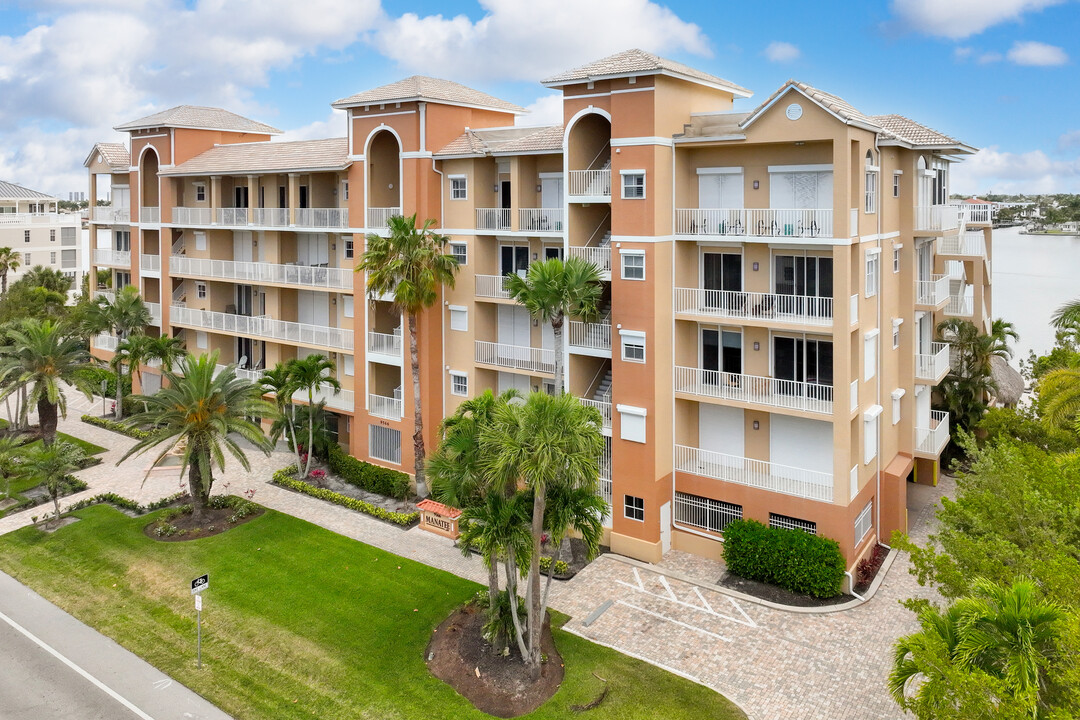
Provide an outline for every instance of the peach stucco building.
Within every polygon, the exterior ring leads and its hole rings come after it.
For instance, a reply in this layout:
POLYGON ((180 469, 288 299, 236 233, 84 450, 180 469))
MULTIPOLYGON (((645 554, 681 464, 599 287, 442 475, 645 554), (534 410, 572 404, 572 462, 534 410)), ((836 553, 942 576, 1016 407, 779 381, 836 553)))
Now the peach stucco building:
MULTIPOLYGON (((634 49, 547 79, 544 84, 563 93, 563 124, 553 127, 515 127, 522 108, 453 82, 417 76, 335 101, 349 116, 346 138, 269 143, 275 129, 219 109, 180 107, 118 127, 130 135, 130 167, 109 164, 106 153, 90 154, 91 198, 105 174, 128 201, 96 214, 95 266, 113 268, 117 286, 136 283, 155 312, 154 331, 181 335, 192 353, 215 349, 253 378, 279 361, 316 352, 333 358, 344 392, 326 396, 341 443, 359 458, 411 472, 412 391, 400 317, 385 298, 365 298, 363 277, 352 272, 367 233, 385 232, 386 218, 399 213, 434 219, 460 263, 458 281, 420 322, 423 404, 429 447, 440 419, 483 389, 541 390, 552 384, 552 334, 508 298, 501 278, 543 258, 581 256, 596 263, 604 274, 604 316, 598 323, 567 323, 568 390, 601 410, 609 445, 601 464, 603 492, 612 504, 608 538, 613 551, 654 562, 671 548, 716 557, 719 531, 737 516, 836 538, 852 566, 877 537, 905 528, 908 479, 934 483, 949 419, 931 408, 931 390, 948 373, 949 348, 935 341, 934 325, 949 315, 990 322, 990 208, 949 205, 949 166, 974 149, 900 115, 866 116, 846 101, 802 83, 788 82, 750 113, 732 111, 749 90, 686 66, 634 49)), ((108 354, 115 340, 99 335, 94 352, 108 354)))

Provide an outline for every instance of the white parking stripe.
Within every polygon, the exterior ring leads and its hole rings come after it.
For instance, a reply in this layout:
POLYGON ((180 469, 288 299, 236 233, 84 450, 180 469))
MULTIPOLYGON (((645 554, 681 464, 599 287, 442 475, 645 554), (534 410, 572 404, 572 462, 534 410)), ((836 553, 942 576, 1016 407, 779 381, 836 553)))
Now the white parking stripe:
POLYGON ((639 607, 618 599, 617 604, 651 615, 658 618, 686 628, 692 631, 713 637, 725 642, 731 642, 730 639, 712 632, 691 625, 644 608, 639 607))

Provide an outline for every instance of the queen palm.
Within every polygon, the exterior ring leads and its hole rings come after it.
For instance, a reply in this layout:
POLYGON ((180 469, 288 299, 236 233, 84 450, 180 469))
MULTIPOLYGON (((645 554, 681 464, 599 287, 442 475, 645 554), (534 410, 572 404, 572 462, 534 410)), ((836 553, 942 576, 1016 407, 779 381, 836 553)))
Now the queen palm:
POLYGON ((217 372, 218 352, 197 357, 187 356, 182 360, 182 375, 168 368, 163 372, 168 382, 158 393, 142 398, 147 409, 135 417, 135 422, 149 430, 149 436, 134 445, 119 462, 164 444, 153 465, 175 449, 181 448, 181 472, 187 471, 195 521, 202 521, 214 481, 213 468, 224 471, 226 451, 234 457, 246 471, 250 469, 250 462, 237 440, 244 439, 269 456, 274 446, 251 417, 272 416, 275 408, 261 397, 261 389, 252 382, 236 377, 234 365, 217 372))
POLYGON ((165 335, 154 337, 135 333, 118 343, 116 352, 109 364, 116 370, 115 363, 128 364, 130 378, 138 378, 140 388, 142 384, 142 366, 157 360, 163 367, 170 367, 187 353, 183 343, 177 338, 165 335))
POLYGON ((308 432, 307 457, 302 473, 303 479, 308 476, 313 455, 314 431, 315 426, 313 409, 315 404, 314 397, 315 390, 324 385, 329 386, 337 395, 341 387, 339 381, 331 374, 335 367, 334 363, 321 354, 313 354, 300 359, 293 359, 288 364, 289 372, 296 389, 306 393, 308 401, 308 422, 306 423, 308 432))
POLYGON ((1059 307, 1052 316, 1051 323, 1056 329, 1063 330, 1080 327, 1080 297, 1059 307))
POLYGON ((21 414, 25 415, 31 405, 36 406, 44 445, 51 445, 56 437, 58 415, 66 417, 66 386, 71 386, 85 394, 89 400, 92 396, 92 387, 84 372, 89 365, 89 355, 84 338, 70 335, 64 327, 51 320, 28 319, 10 333, 12 345, 0 363, 0 377, 8 383, 3 391, 4 398, 16 391, 27 390, 21 414))
POLYGON ((46 267, 42 265, 36 265, 26 271, 24 275, 19 279, 18 284, 30 287, 38 287, 65 296, 71 288, 72 280, 64 275, 62 271, 46 267))
MULTIPOLYGON (((87 319, 91 331, 96 332, 107 329, 114 332, 120 342, 133 333, 142 333, 152 320, 149 310, 139 294, 135 286, 128 285, 120 289, 112 300, 106 297, 100 297, 88 308, 87 319)), ((117 376, 116 389, 116 419, 123 419, 123 370, 122 363, 116 362, 114 368, 117 376)))
POLYGON ((17 270, 20 266, 20 254, 9 247, 2 247, 0 250, 0 294, 6 295, 8 286, 8 274, 17 270))
POLYGON ((530 314, 539 321, 549 323, 553 329, 555 362, 555 388, 557 393, 564 393, 563 370, 563 330, 566 316, 580 317, 587 322, 595 321, 602 292, 599 268, 582 258, 572 257, 565 261, 555 258, 531 264, 524 278, 515 274, 507 275, 506 287, 511 297, 526 308, 530 314))
POLYGON ((1019 335, 1015 329, 1015 325, 1001 318, 993 319, 991 330, 989 336, 992 342, 991 350, 992 354, 1003 359, 1008 360, 1013 357, 1014 352, 1009 343, 1019 341, 1019 335))
POLYGON ((59 498, 63 483, 66 478, 81 467, 81 462, 85 457, 84 451, 76 445, 68 442, 59 442, 49 445, 43 445, 30 453, 24 458, 23 471, 28 475, 41 479, 54 503, 56 521, 60 518, 59 498))
POLYGON ((394 309, 406 315, 408 325, 410 366, 412 375, 414 424, 413 436, 415 476, 418 496, 427 496, 427 489, 424 479, 425 454, 421 400, 419 353, 417 323, 420 314, 438 303, 442 286, 454 287, 457 268, 456 258, 443 252, 448 238, 430 230, 435 220, 427 219, 421 228, 416 228, 416 214, 410 217, 395 216, 388 219, 389 234, 385 237, 373 233, 366 236, 367 248, 355 271, 368 273, 367 290, 371 297, 392 293, 394 309))
POLYGON ((296 468, 298 473, 301 469, 301 462, 296 435, 295 404, 291 401, 296 390, 295 379, 291 373, 289 364, 279 362, 272 368, 265 371, 258 381, 262 392, 274 394, 277 414, 270 429, 270 438, 275 443, 284 434, 290 449, 296 458, 296 468))

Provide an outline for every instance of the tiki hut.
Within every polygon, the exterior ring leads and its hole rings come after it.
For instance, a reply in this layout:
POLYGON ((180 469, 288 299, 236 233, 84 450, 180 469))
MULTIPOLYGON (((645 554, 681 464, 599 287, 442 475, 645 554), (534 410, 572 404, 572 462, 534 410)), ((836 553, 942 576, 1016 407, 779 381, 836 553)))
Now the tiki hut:
POLYGON ((995 356, 991 358, 991 370, 993 380, 996 386, 995 399, 995 405, 1002 407, 1015 407, 1019 402, 1026 388, 1024 379, 1019 372, 1015 369, 1003 358, 995 356))

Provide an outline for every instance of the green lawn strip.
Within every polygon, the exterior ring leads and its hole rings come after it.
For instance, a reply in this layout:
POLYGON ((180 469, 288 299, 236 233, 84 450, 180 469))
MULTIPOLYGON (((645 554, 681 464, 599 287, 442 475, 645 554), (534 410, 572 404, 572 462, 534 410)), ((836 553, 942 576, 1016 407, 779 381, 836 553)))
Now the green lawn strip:
MULTIPOLYGON (((365 545, 274 511, 216 537, 164 544, 147 538, 141 530, 157 516, 130 518, 107 506, 92 506, 77 513, 83 520, 49 535, 28 527, 0 538, 0 567, 238 718, 351 717, 355 718, 486 717, 427 671, 423 654, 433 628, 480 588, 474 583, 365 545), (205 571, 211 574, 204 600, 204 669, 196 669, 194 659, 195 615, 188 582, 205 571)), ((592 701, 603 687, 594 674, 612 681, 607 701, 589 713, 590 720, 613 718, 743 718, 742 714, 714 691, 557 629, 555 638, 566 664, 566 679, 558 694, 528 718, 574 718, 569 706, 592 701)))
MULTIPOLYGON (((57 432, 57 440, 59 441, 71 443, 81 448, 87 456, 94 456, 105 452, 106 448, 102 447, 90 442, 74 436, 59 432, 57 432)), ((40 439, 23 446, 23 450, 28 451, 42 446, 42 442, 40 439)))

